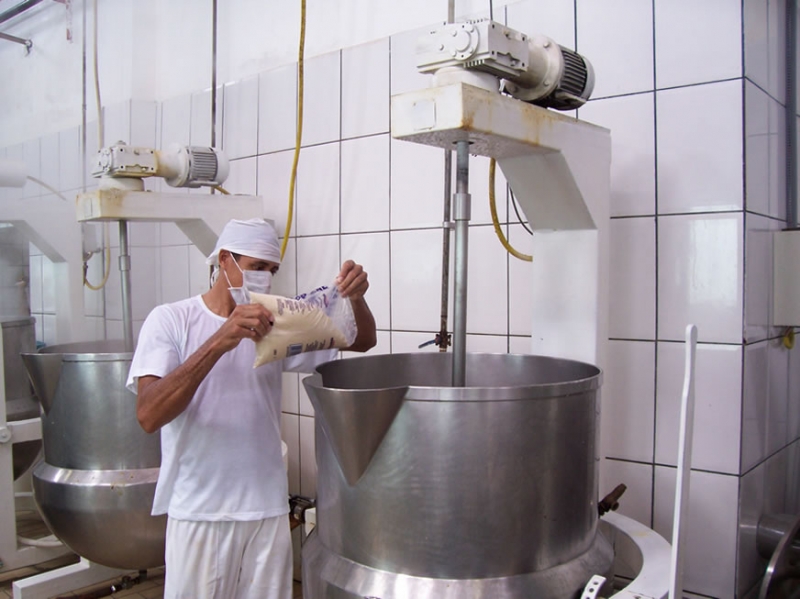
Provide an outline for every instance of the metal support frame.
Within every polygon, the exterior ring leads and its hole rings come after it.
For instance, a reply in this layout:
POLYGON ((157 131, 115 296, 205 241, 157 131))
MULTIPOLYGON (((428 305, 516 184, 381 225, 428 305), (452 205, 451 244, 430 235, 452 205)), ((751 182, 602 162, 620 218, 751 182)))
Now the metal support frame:
POLYGON ((120 247, 119 264, 121 285, 124 339, 126 352, 133 352, 134 348, 133 336, 132 319, 131 281, 130 276, 131 263, 128 239, 128 224, 126 220, 119 220, 119 235, 120 247))

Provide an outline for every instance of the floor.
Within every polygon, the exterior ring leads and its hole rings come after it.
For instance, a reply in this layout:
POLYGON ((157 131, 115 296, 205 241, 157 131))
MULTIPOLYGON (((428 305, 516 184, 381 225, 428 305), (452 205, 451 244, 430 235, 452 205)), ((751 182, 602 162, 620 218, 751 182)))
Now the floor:
MULTIPOLYGON (((7 572, 0 573, 0 599, 8 599, 13 597, 11 584, 15 581, 78 562, 79 557, 72 555, 66 555, 48 562, 7 572)), ((146 599, 163 599, 164 567, 149 570, 145 580, 128 588, 112 593, 106 596, 113 598, 146 599)), ((51 533, 46 526, 38 519, 28 517, 18 518, 17 525, 18 534, 30 538, 40 538, 51 533)), ((108 588, 112 585, 119 585, 122 581, 120 577, 83 588, 61 593, 48 599, 55 599, 86 596, 100 590, 108 588)), ((302 599, 302 590, 299 582, 294 583, 293 599, 302 599)))
MULTIPOLYGON (((148 570, 147 579, 126 589, 115 592, 107 596, 113 598, 144 599, 163 599, 164 567, 148 570)), ((13 581, 73 563, 79 560, 74 556, 64 556, 66 557, 31 568, 27 568, 0 574, 0 599, 13 598, 12 585, 13 581)), ((64 592, 49 599, 72 598, 78 598, 109 587, 113 584, 119 584, 121 579, 114 579, 70 592, 64 592)), ((299 582, 294 582, 294 588, 293 599, 302 599, 302 590, 299 582)))

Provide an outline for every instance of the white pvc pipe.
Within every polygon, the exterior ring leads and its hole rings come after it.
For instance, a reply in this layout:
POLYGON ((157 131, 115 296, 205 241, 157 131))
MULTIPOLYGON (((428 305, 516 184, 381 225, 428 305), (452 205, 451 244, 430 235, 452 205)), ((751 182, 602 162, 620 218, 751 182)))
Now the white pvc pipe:
POLYGON ((671 582, 669 598, 674 599, 681 599, 683 591, 683 549, 687 527, 687 518, 688 514, 694 415, 695 395, 695 366, 697 339, 697 326, 688 324, 685 332, 686 346, 684 386, 682 395, 679 436, 677 472, 673 526, 670 578, 671 582))

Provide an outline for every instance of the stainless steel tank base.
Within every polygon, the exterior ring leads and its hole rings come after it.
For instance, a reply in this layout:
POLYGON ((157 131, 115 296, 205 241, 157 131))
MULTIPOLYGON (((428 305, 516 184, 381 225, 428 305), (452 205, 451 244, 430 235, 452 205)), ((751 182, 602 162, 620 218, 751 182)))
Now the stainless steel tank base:
POLYGON ((117 470, 73 470, 51 466, 41 461, 33 470, 33 488, 36 501, 48 525, 71 550, 93 562, 113 568, 142 570, 164 565, 164 540, 166 532, 166 516, 154 517, 149 514, 159 469, 117 470))
POLYGON ((501 354, 467 354, 466 386, 452 387, 452 355, 422 353, 369 356, 328 362, 303 381, 316 412, 315 447, 318 473, 316 540, 304 549, 303 566, 309 599, 348 597, 406 598, 461 597, 468 599, 574 599, 593 575, 609 573, 614 555, 606 538, 598 532, 597 439, 601 370, 590 364, 542 356, 501 354))
POLYGON ((606 576, 609 580, 613 578, 607 566, 613 559, 613 550, 602 534, 598 534, 589 550, 569 562, 540 571, 520 575, 479 579, 441 579, 404 575, 368 567, 340 556, 325 547, 317 534, 311 533, 303 547, 303 593, 304 599, 427 599, 531 599, 541 597, 571 599, 575 598, 575 588, 586 582, 595 574, 606 576))
POLYGON ((140 427, 136 417, 136 396, 124 386, 133 356, 120 341, 100 341, 47 347, 38 353, 21 355, 44 412, 41 418, 44 458, 33 470, 34 498, 47 523, 55 535, 76 553, 100 565, 123 569, 143 569, 164 565, 166 518, 150 516, 161 457, 159 434, 148 435, 140 427))

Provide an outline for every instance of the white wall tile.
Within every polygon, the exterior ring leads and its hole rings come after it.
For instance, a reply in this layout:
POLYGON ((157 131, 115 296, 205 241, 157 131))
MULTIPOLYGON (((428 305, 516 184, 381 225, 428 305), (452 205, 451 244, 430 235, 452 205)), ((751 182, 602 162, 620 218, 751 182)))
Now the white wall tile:
POLYGON ((655 339, 656 295, 656 230, 654 218, 631 218, 611 220, 609 234, 610 253, 609 326, 609 337, 616 338, 643 339, 655 339))
MULTIPOLYGON (((738 477, 693 471, 690 477, 690 498, 684 558, 684 590, 715 597, 734 597, 738 523, 738 477)), ((656 466, 654 492, 654 530, 669 540, 671 539, 675 489, 676 469, 656 466)))
POLYGON ((73 192, 81 187, 83 178, 82 167, 82 162, 80 135, 80 130, 78 126, 59 132, 59 183, 61 190, 65 191, 70 190, 74 193, 68 194, 64 194, 71 199, 76 194, 73 192))
POLYGON ((259 83, 258 77, 253 77, 225 85, 224 92, 225 100, 224 107, 222 148, 229 159, 253 156, 257 154, 258 135, 259 83))
POLYGON ((159 238, 161 246, 174 245, 188 245, 190 242, 184 233, 173 223, 159 223, 159 238))
POLYGON ((390 266, 389 233, 372 233, 374 234, 346 235, 341 236, 341 250, 342 260, 352 259, 357 263, 362 265, 367 273, 370 286, 365 298, 373 314, 378 328, 385 329, 390 329, 390 266))
POLYGON ((297 176, 297 203, 296 208, 297 234, 303 236, 339 233, 340 207, 339 179, 340 175, 340 142, 335 142, 302 149, 297 176))
MULTIPOLYGON (((698 344, 696 356, 695 385, 696 400, 695 404, 692 467, 697 469, 739 474, 740 457, 742 382, 742 346, 733 346, 698 344)), ((655 455, 657 463, 675 465, 677 461, 681 402, 684 378, 685 343, 658 343, 657 352, 656 438, 655 455)))
POLYGON ((658 209, 660 214, 721 210, 741 210, 743 202, 742 84, 739 80, 663 91, 657 92, 658 158, 658 209))
POLYGON ((338 51, 313 57, 305 61, 304 72, 304 96, 303 129, 302 142, 303 146, 328 142, 340 139, 340 121, 341 53, 338 51))
POLYGON ((42 318, 43 324, 42 335, 43 335, 42 339, 45 344, 50 346, 58 344, 60 342, 58 338, 56 316, 48 314, 44 314, 42 318))
MULTIPOLYGON (((440 326, 441 288, 441 243, 442 239, 440 230, 395 231, 391 235, 391 313, 393 330, 438 331, 440 326)), ((397 352, 393 336, 393 352, 397 352)))
POLYGON ((473 353, 505 354, 508 353, 508 336, 477 334, 468 334, 466 337, 466 351, 473 353))
POLYGON ((45 256, 42 256, 42 285, 41 289, 42 297, 42 310, 44 313, 55 314, 56 312, 58 290, 56 287, 56 275, 55 266, 51 260, 45 256))
POLYGON ((768 51, 769 61, 768 90, 771 96, 781 103, 785 103, 786 87, 786 31, 787 9, 785 0, 768 0, 768 26, 769 30, 768 51))
MULTIPOLYGON (((132 247, 154 247, 158 246, 159 240, 158 236, 159 232, 158 224, 151 222, 131 222, 129 225, 129 242, 132 247)), ((111 223, 112 229, 120 230, 116 223, 111 223)))
POLYGON ((696 2, 692 0, 655 0, 656 81, 658 89, 737 77, 742 75, 742 16, 740 0, 712 0, 704 2, 696 2))
MULTIPOLYGON (((509 258, 509 334, 527 336, 529 343, 532 327, 533 310, 532 305, 533 291, 532 286, 533 272, 531 263, 513 257, 509 258)), ((516 250, 526 255, 531 255, 533 243, 533 237, 520 225, 511 225, 508 229, 507 236, 510 243, 516 250)), ((525 352, 530 352, 530 342, 525 352)))
POLYGON ((242 158, 230 161, 230 169, 227 180, 223 184, 224 189, 233 194, 256 195, 257 179, 256 175, 258 159, 255 155, 248 158, 242 158))
POLYGON ((172 144, 185 145, 189 145, 190 135, 191 109, 191 96, 187 94, 165 100, 161 106, 161 134, 160 147, 166 149, 172 144))
POLYGON ((770 209, 769 214, 775 218, 786 219, 786 167, 785 150, 786 146, 785 123, 785 108, 775 100, 769 100, 770 125, 769 144, 770 209))
MULTIPOLYGON (((26 170, 26 175, 41 179, 41 141, 38 137, 24 143, 22 160, 24 161, 26 170)), ((18 197, 35 197, 41 195, 42 187, 38 184, 29 180, 21 190, 15 190, 15 193, 23 194, 18 197)), ((4 191, 11 191, 7 187, 4 191)), ((12 199, 10 196, 6 199, 12 199)), ((10 155, 8 158, 13 159, 10 155)))
POLYGON ((599 495, 602 497, 609 493, 619 484, 626 484, 626 491, 619 503, 618 513, 631 518, 647 526, 651 526, 653 482, 653 465, 606 459, 601 461, 599 495))
POLYGON ((35 330, 36 340, 40 342, 44 342, 44 338, 43 315, 40 313, 32 313, 32 315, 35 319, 35 330))
POLYGON ((789 376, 788 369, 790 352, 784 347, 780 340, 773 340, 768 343, 768 373, 769 377, 768 412, 766 436, 767 444, 766 449, 767 455, 774 453, 788 443, 788 414, 789 398, 788 394, 789 376))
POLYGON ((281 411, 285 413, 299 414, 299 376, 297 373, 285 372, 282 375, 282 394, 281 411))
POLYGON ((612 216, 621 216, 655 214, 655 149, 654 98, 652 93, 646 93, 591 101, 578 110, 580 118, 610 129, 612 145, 611 188, 611 199, 610 212, 612 216))
POLYGON ((262 73, 259 78, 258 150, 259 154, 294 148, 296 140, 297 102, 297 66, 295 63, 262 73))
POLYGON ((378 41, 349 48, 342 49, 342 139, 387 132, 389 129, 389 114, 390 68, 389 39, 385 38, 378 41))
POLYGON ((742 343, 743 289, 742 271, 743 253, 742 215, 738 214, 661 216, 658 220, 658 283, 659 293, 658 316, 658 334, 660 339, 683 340, 687 324, 697 324, 699 340, 726 343, 742 343))
POLYGON ((124 337, 122 322, 121 320, 106 319, 106 339, 113 340, 122 340, 124 337))
POLYGON ((408 31, 390 37, 391 95, 428 88, 432 83, 432 76, 419 73, 416 64, 416 49, 418 41, 421 37, 429 33, 431 27, 424 27, 419 29, 408 31))
POLYGON ((543 34, 553 39, 561 45, 571 49, 575 49, 575 9, 572 3, 566 2, 518 2, 510 4, 506 8, 507 22, 508 26, 528 35, 543 34))
POLYGON ((769 1, 759 0, 743 0, 743 12, 745 73, 746 77, 757 84, 762 89, 769 89, 769 48, 768 11, 769 1))
POLYGON ((390 210, 389 193, 390 186, 389 182, 390 162, 389 158, 390 138, 388 134, 345 141, 341 142, 341 224, 342 232, 384 231, 390 229, 389 214, 390 210))
MULTIPOLYGON (((41 154, 41 180, 51 187, 60 190, 60 166, 59 133, 54 133, 42 137, 40 149, 41 154)), ((34 192, 34 195, 42 195, 46 193, 42 188, 34 192)), ((29 188, 24 188, 23 191, 27 195, 29 188)))
POLYGON ((516 354, 531 354, 531 339, 529 336, 525 337, 517 336, 509 336, 509 353, 516 354))
MULTIPOLYGON (((297 287, 297 243, 295 239, 290 239, 287 244, 285 253, 281 262, 279 273, 273 280, 273 285, 271 291, 273 294, 282 295, 288 297, 296 297, 300 292, 297 287)), ((302 292, 309 291, 305 288, 302 292)))
POLYGON ((769 331, 772 298, 773 276, 773 223, 767 218, 747 213, 745 217, 745 258, 744 273, 745 341, 749 343, 767 338, 769 331))
POLYGON ((134 320, 144 320, 150 312, 157 304, 157 285, 155 276, 156 268, 156 248, 142 247, 131 247, 131 275, 132 315, 134 320))
POLYGON ((316 237, 298 238, 297 243, 297 269, 298 293, 304 293, 322 285, 331 285, 340 271, 341 265, 339 250, 339 236, 325 236, 323 237, 316 237))
MULTIPOLYGON (((264 202, 264 218, 273 219, 280 238, 283 238, 288 214, 288 205, 293 156, 293 151, 284 151, 257 157, 257 194, 262 197, 264 202)), ((293 217, 291 237, 297 234, 297 219, 293 217)), ((297 186, 295 186, 295 201, 297 198, 297 186)))
POLYGON ((30 303, 31 311, 35 313, 43 313, 43 296, 44 292, 43 285, 43 268, 42 266, 43 260, 50 260, 41 255, 30 255, 29 277, 30 293, 30 303))
POLYGON ((769 214, 770 186, 770 148, 769 123, 769 99, 766 93, 748 81, 745 81, 745 137, 746 207, 748 211, 764 214, 769 214))
POLYGON ((301 465, 299 416, 292 414, 283 413, 281 416, 281 438, 287 444, 288 450, 288 472, 289 494, 300 494, 300 469, 301 465))
POLYGON ((653 13, 651 4, 634 0, 577 0, 576 6, 577 32, 577 50, 592 63, 596 76, 596 81, 593 96, 600 97, 623 94, 653 89, 653 13))
POLYGON ((131 107, 130 99, 129 100, 108 105, 103 107, 103 118, 104 126, 102 146, 107 147, 115 144, 121 141, 130 145, 131 129, 130 125, 131 107))
MULTIPOLYGON (((200 92, 192 93, 191 100, 190 144, 198 146, 210 146, 212 139, 212 107, 211 88, 200 92)), ((223 129, 224 97, 224 89, 219 85, 216 92, 215 123, 215 146, 220 147, 222 143, 223 129)))
POLYGON ((210 267, 205 263, 206 257, 193 245, 189 247, 189 285, 190 283, 189 295, 192 296, 204 293, 210 289, 209 278, 210 267))
POLYGON ((300 440, 301 463, 300 486, 300 493, 305 496, 310 497, 316 497, 317 468, 315 454, 314 417, 302 416, 299 417, 300 440))
POLYGON ((789 369, 788 392, 789 401, 788 406, 788 438, 791 443, 800 438, 800 404, 797 400, 800 395, 800 352, 792 351, 789 354, 789 369))
POLYGON ((744 346, 744 366, 742 412, 741 453, 741 472, 746 472, 765 458, 766 454, 766 437, 769 397, 768 343, 764 342, 744 346))
POLYGON ((467 332, 494 335, 507 335, 508 328, 508 254, 497 238, 492 226, 474 226, 469 228, 469 251, 467 285, 467 332))
POLYGON ((391 229, 398 229, 429 226, 441 226, 443 213, 444 171, 444 152, 439 148, 431 147, 405 141, 392 139, 391 144, 391 229))
POLYGON ((189 246, 169 246, 160 249, 160 268, 161 272, 160 291, 160 303, 175 302, 190 297, 189 270, 189 246))
POLYGON ((601 445, 605 456, 647 462, 652 462, 654 454, 656 351, 654 342, 624 341, 609 341, 607 366, 601 393, 602 434, 601 445))
POLYGON ((158 117, 158 104, 153 101, 132 100, 130 106, 130 145, 152 148, 156 148, 157 140, 156 133, 158 117))

